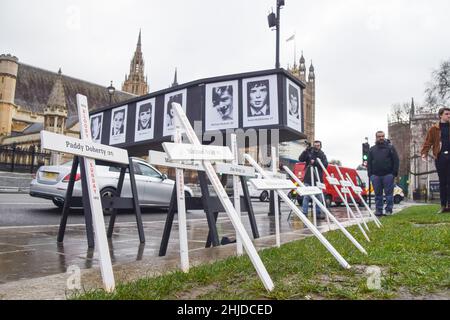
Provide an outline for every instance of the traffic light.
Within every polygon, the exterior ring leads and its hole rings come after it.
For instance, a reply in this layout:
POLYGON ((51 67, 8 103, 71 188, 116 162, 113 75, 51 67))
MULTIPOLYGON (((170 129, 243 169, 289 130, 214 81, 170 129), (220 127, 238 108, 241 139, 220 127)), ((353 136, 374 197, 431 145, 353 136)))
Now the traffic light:
POLYGON ((370 147, 369 142, 368 144, 367 142, 362 144, 362 159, 363 165, 367 167, 368 156, 370 147))

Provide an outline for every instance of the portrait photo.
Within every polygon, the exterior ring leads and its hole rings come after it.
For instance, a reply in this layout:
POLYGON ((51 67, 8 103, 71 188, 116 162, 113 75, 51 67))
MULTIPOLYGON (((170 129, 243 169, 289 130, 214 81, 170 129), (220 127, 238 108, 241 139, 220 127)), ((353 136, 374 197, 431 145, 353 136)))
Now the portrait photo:
POLYGON ((110 142, 111 145, 115 144, 124 143, 126 136, 127 114, 127 106, 122 106, 111 110, 111 119, 110 142))
POLYGON ((155 102, 155 98, 141 101, 136 104, 135 135, 135 141, 140 141, 150 139, 152 139, 154 134, 154 116, 155 108, 154 110, 155 102))
POLYGON ((205 87, 206 92, 205 97, 205 131, 233 128, 238 128, 239 124, 238 91, 238 81, 231 81, 218 83, 208 84, 205 87))
POLYGON ((185 89, 176 92, 170 93, 165 95, 164 113, 163 136, 168 136, 173 134, 175 128, 174 123, 174 119, 175 113, 172 107, 172 102, 179 103, 182 107, 182 108, 186 113, 186 102, 187 90, 185 89))
POLYGON ((103 113, 99 113, 101 114, 97 114, 90 116, 90 121, 91 135, 92 141, 97 143, 101 143, 102 129, 103 117, 103 113))
POLYGON ((243 121, 244 127, 259 126, 263 125, 278 124, 278 103, 277 82, 277 78, 276 74, 271 76, 267 76, 247 79, 243 79, 242 83, 243 93, 243 121))
POLYGON ((296 131, 303 132, 302 123, 302 99, 300 87, 293 82, 286 78, 287 97, 286 95, 287 109, 287 125, 296 131))

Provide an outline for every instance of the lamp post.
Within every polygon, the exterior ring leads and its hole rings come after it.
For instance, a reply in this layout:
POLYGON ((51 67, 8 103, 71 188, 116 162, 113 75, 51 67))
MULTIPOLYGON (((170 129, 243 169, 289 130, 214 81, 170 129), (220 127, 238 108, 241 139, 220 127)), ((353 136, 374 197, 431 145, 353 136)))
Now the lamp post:
POLYGON ((107 89, 109 96, 109 103, 111 106, 112 102, 112 96, 114 95, 115 89, 113 85, 113 81, 112 80, 110 86, 107 87, 107 89))
POLYGON ((279 56, 280 46, 280 9, 285 5, 285 1, 283 0, 276 0, 276 15, 272 11, 268 16, 268 20, 269 28, 275 28, 276 32, 276 59, 275 68, 280 68, 279 56))

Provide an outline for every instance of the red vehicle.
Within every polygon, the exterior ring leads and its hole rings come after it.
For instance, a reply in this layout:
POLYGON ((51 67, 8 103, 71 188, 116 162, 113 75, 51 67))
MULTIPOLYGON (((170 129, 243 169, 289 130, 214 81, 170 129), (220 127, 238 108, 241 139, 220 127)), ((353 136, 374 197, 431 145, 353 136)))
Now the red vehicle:
MULTIPOLYGON (((333 203, 334 203, 338 206, 342 205, 342 201, 332 185, 329 184, 325 173, 323 173, 323 180, 325 184, 326 188, 324 191, 325 200, 328 207, 333 203)), ((356 186, 360 186, 363 190, 362 195, 365 201, 367 198, 367 191, 364 184, 355 169, 340 166, 339 168, 344 178, 347 178, 345 173, 348 173, 352 181, 356 186)), ((305 170, 305 162, 300 162, 295 164, 293 173, 302 181, 304 180, 305 170)), ((328 165, 327 170, 331 176, 341 180, 338 171, 337 173, 336 165, 328 165)), ((362 205, 362 203, 358 196, 351 189, 351 192, 356 202, 360 205, 362 205)), ((351 200, 349 197, 348 200, 351 204, 351 200)), ((341 186, 338 186, 339 190, 341 189, 341 186)), ((300 204, 302 199, 299 199, 300 204)))

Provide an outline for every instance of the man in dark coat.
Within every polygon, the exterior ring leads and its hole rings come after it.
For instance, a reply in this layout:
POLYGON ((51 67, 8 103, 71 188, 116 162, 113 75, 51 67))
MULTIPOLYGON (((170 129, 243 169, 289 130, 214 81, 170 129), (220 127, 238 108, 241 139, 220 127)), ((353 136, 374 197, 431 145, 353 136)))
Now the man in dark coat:
MULTIPOLYGON (((307 147, 302 153, 299 158, 299 162, 305 162, 305 166, 304 185, 311 186, 314 178, 314 182, 318 182, 315 176, 315 172, 311 177, 311 168, 315 169, 316 168, 318 169, 319 177, 320 181, 323 182, 322 174, 323 176, 323 171, 320 165, 316 159, 320 159, 323 164, 325 168, 329 165, 325 153, 321 150, 322 146, 321 141, 316 140, 318 141, 314 141, 313 147, 307 147)), ((302 211, 306 216, 308 212, 309 204, 311 198, 310 196, 304 196, 302 204, 302 211)), ((317 219, 326 219, 321 213, 320 209, 316 204, 316 215, 317 219)))
POLYGON ((372 183, 375 192, 376 214, 378 216, 383 216, 387 214, 392 214, 394 200, 393 202, 394 180, 397 177, 399 168, 399 157, 393 145, 389 141, 385 139, 385 133, 379 130, 376 134, 376 144, 370 148, 368 156, 368 175, 372 183), (385 210, 386 214, 383 213, 383 190, 386 197, 386 206, 385 210))

